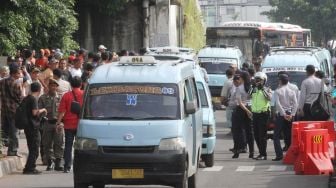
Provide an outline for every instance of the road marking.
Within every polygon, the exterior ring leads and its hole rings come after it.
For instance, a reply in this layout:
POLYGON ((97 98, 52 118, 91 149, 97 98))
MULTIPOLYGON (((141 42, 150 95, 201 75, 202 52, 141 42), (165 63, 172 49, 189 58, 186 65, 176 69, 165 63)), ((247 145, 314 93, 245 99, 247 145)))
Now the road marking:
POLYGON ((287 167, 288 166, 282 165, 271 165, 267 171, 286 171, 287 167))
POLYGON ((206 168, 202 171, 221 171, 223 168, 223 166, 212 166, 214 167, 206 168))
POLYGON ((237 167, 236 172, 249 172, 254 170, 255 166, 238 166, 238 169, 237 167))

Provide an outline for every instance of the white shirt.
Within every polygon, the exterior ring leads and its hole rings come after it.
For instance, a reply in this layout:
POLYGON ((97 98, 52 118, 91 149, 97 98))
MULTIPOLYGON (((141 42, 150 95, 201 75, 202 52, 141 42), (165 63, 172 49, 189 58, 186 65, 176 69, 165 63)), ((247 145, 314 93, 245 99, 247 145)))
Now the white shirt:
POLYGON ((233 78, 229 78, 231 79, 227 79, 226 82, 225 82, 223 87, 221 91, 221 96, 227 98, 228 98, 230 93, 229 93, 231 89, 233 86, 233 78))
POLYGON ((82 75, 82 71, 79 67, 79 69, 74 68, 70 68, 70 70, 69 70, 71 74, 72 77, 78 76, 79 77, 83 76, 82 75))
POLYGON ((319 94, 322 90, 322 80, 314 76, 310 76, 304 80, 301 85, 300 99, 299 102, 299 109, 303 109, 304 104, 311 104, 318 98, 319 94))
POLYGON ((336 56, 332 57, 332 65, 335 65, 336 63, 336 57, 334 57, 336 56))
POLYGON ((286 111, 292 112, 291 113, 291 115, 295 115, 297 110, 298 104, 296 94, 290 87, 288 84, 283 86, 282 86, 275 91, 276 94, 275 95, 276 111, 282 116, 286 115, 286 111))
POLYGON ((57 80, 57 81, 59 85, 57 91, 58 95, 62 97, 66 92, 71 91, 71 89, 72 89, 70 84, 69 82, 62 79, 61 79, 57 80))

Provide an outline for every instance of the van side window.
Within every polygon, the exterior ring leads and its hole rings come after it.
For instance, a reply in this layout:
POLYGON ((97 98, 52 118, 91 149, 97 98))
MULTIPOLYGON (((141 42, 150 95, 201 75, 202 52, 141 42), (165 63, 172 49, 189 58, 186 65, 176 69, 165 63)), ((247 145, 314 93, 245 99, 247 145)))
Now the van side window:
POLYGON ((200 103, 197 91, 196 83, 194 78, 190 78, 186 80, 185 81, 185 88, 184 86, 185 93, 185 97, 184 102, 190 102, 195 101, 196 103, 196 108, 197 106, 196 112, 200 107, 200 103))
POLYGON ((197 109, 200 108, 200 104, 198 92, 195 80, 195 78, 189 78, 190 83, 192 90, 192 100, 195 100, 196 101, 197 109))
POLYGON ((328 64, 327 60, 324 60, 323 64, 324 64, 325 69, 324 73, 325 71, 325 77, 328 78, 329 78, 330 75, 329 70, 330 70, 328 64))

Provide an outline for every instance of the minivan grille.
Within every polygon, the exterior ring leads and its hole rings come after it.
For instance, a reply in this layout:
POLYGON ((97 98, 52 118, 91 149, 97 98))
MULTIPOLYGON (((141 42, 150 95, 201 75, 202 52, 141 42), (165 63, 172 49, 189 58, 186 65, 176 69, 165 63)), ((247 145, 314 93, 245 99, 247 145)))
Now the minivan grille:
POLYGON ((114 146, 102 146, 102 151, 105 153, 150 153, 154 152, 155 148, 155 146, 135 146, 130 147, 114 146))

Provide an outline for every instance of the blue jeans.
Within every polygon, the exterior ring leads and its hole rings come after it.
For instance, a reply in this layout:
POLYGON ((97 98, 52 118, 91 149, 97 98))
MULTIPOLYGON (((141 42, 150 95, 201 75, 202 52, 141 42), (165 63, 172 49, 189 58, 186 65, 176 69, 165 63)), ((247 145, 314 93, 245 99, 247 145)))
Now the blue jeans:
POLYGON ((64 130, 65 136, 65 140, 64 157, 64 168, 70 169, 72 164, 72 152, 73 144, 76 134, 76 130, 66 129, 64 130))
POLYGON ((290 144, 291 132, 291 122, 286 120, 283 116, 276 116, 276 120, 275 125, 273 137, 274 149, 275 149, 276 157, 283 157, 283 152, 281 147, 280 138, 281 133, 283 130, 285 140, 285 144, 286 144, 288 148, 290 144))

